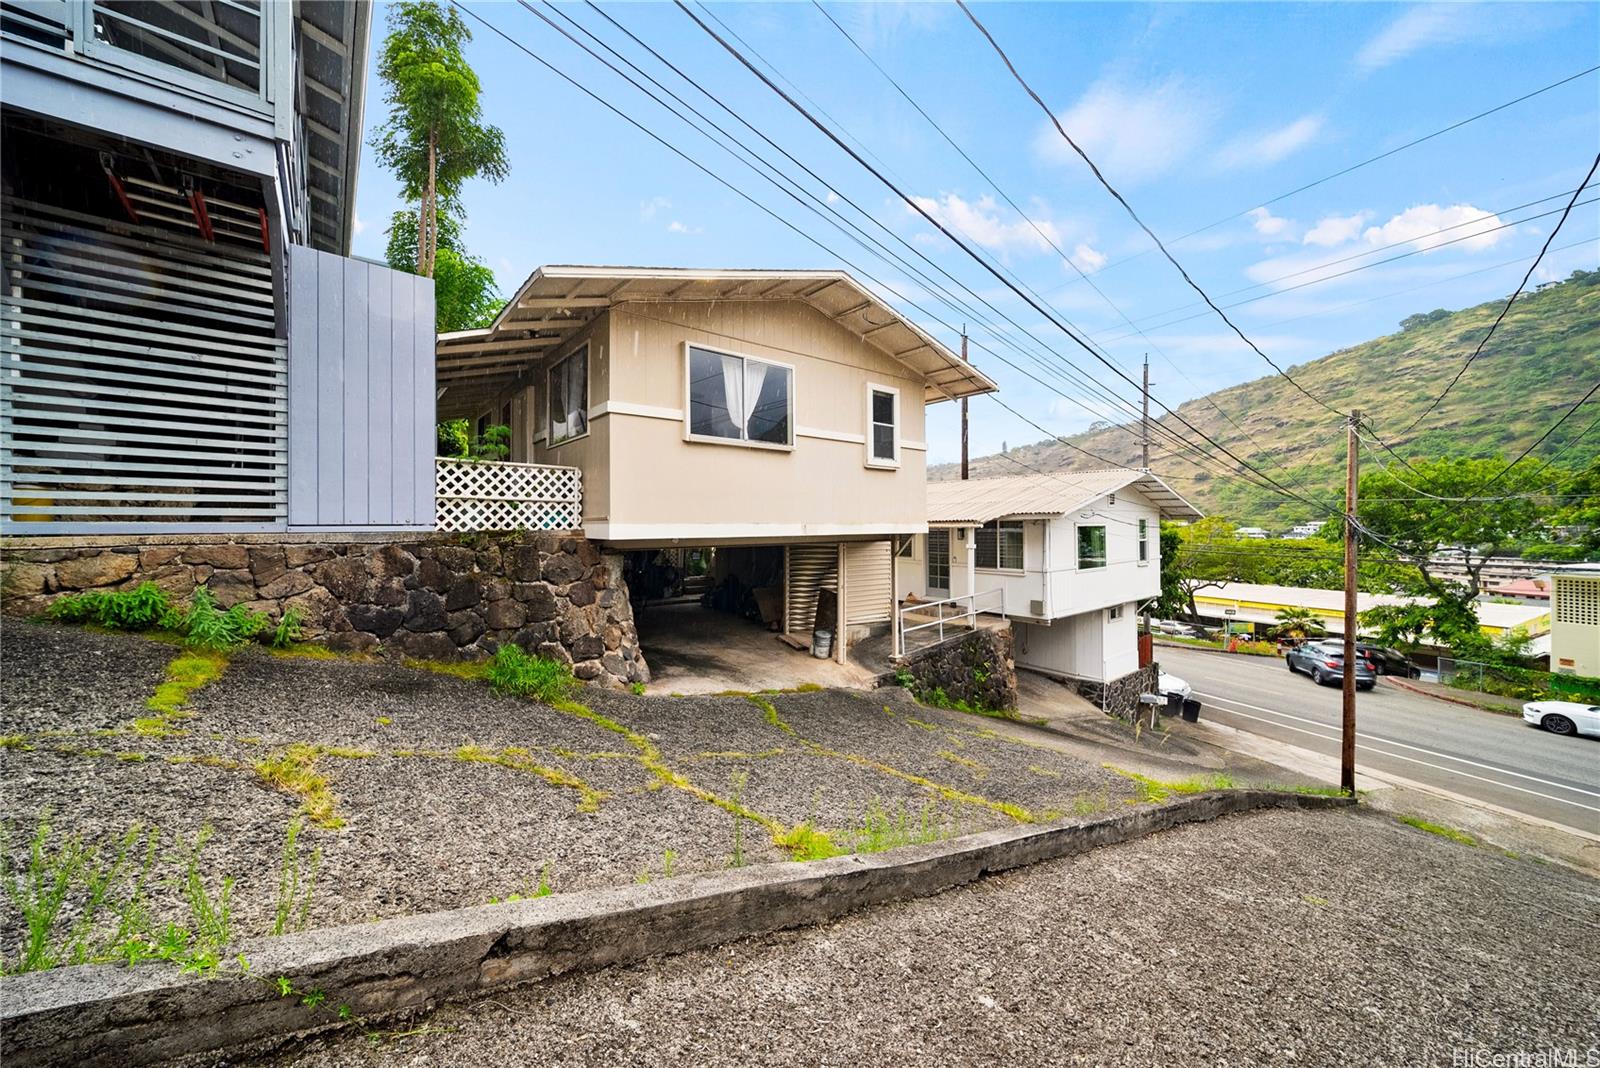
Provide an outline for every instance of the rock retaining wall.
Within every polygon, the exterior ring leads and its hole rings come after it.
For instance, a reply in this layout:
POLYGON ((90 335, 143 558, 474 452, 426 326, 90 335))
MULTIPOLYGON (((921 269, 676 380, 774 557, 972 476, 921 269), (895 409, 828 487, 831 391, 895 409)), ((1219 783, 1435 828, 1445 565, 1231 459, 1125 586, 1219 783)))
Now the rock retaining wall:
POLYGON ((11 538, 0 550, 4 610, 20 615, 41 612, 58 596, 93 589, 128 589, 150 580, 181 600, 203 583, 224 608, 241 602, 276 619, 293 607, 305 619, 305 635, 345 651, 381 651, 429 659, 468 659, 492 654, 501 642, 513 641, 529 652, 566 661, 579 678, 620 685, 650 679, 634 625, 620 554, 602 551, 582 536, 528 533, 499 535, 437 536, 406 540, 345 538, 313 540, 258 536, 182 541, 168 537, 69 547, 11 538))
POLYGON ((1152 664, 1107 683, 1101 683, 1080 679, 1062 678, 1063 682, 1084 698, 1112 715, 1131 720, 1138 715, 1140 694, 1158 692, 1159 664, 1152 664))
POLYGON ((915 691, 920 694, 939 688, 950 701, 964 701, 975 706, 1012 712, 1017 708, 1018 696, 1012 633, 1009 628, 981 628, 962 638, 925 649, 911 651, 903 658, 902 667, 916 679, 915 691))

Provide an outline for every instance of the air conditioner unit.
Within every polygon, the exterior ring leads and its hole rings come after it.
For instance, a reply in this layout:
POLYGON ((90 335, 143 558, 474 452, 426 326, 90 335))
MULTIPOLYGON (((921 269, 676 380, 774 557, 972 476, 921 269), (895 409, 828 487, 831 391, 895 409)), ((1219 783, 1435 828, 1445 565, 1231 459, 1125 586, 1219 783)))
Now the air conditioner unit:
POLYGON ((1043 601, 1038 599, 1034 599, 1029 601, 1030 609, 1030 614, 1037 618, 1043 618, 1045 610, 1045 605, 1043 601))

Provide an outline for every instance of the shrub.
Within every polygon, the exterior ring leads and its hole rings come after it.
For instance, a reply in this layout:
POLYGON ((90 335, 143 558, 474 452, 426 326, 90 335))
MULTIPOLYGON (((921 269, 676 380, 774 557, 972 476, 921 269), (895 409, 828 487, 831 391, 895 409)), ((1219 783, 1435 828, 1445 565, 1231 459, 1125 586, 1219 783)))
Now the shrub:
POLYGON ((505 643, 500 646, 486 671, 487 679, 495 689, 503 693, 532 697, 547 704, 566 698, 576 682, 568 665, 554 659, 532 656, 515 644, 505 643))
POLYGON ((270 642, 271 646, 276 649, 288 649, 302 638, 303 630, 303 617, 299 609, 291 607, 284 612, 275 629, 270 642))
POLYGON ((270 618, 263 613, 249 609, 242 604, 237 604, 224 611, 219 609, 215 600, 204 585, 195 588, 189 609, 182 615, 179 629, 186 634, 185 644, 198 648, 221 652, 255 638, 272 626, 270 618))

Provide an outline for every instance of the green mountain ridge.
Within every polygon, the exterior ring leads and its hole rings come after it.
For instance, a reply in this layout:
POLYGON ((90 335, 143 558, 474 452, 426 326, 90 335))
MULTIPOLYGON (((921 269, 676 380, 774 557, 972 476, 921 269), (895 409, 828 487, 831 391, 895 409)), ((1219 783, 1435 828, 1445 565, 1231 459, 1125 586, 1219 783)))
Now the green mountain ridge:
MULTIPOLYGON (((1503 309, 1504 298, 1453 312, 1442 309, 1408 317, 1397 331, 1288 369, 1297 383, 1338 410, 1360 409, 1366 421, 1397 453, 1407 458, 1461 455, 1510 459, 1532 443, 1600 378, 1600 272, 1575 272, 1570 279, 1521 296, 1487 345, 1442 403, 1409 433, 1401 433, 1449 383, 1503 309)), ((1176 411, 1187 421, 1299 494, 1328 503, 1342 499, 1346 442, 1341 418, 1309 399, 1281 376, 1272 374, 1182 403, 1176 411)), ((1204 465, 1158 432, 1152 431, 1151 468, 1205 512, 1280 531, 1298 522, 1326 518, 1309 506, 1222 471, 1236 465, 1208 446, 1220 463, 1204 465)), ((972 478, 1091 468, 1105 465, 1052 438, 971 460, 972 478)), ((1113 426, 1098 426, 1063 440, 1117 464, 1135 467, 1140 463, 1137 421, 1113 426)), ((1592 422, 1595 414, 1586 406, 1546 440, 1527 463, 1536 463, 1559 452, 1592 422)), ((1599 432, 1579 440, 1559 456, 1557 467, 1578 468, 1600 454, 1599 432)), ((1204 444, 1172 415, 1156 419, 1189 441, 1204 444)), ((930 480, 958 478, 956 463, 930 467, 930 480)), ((1373 450, 1363 450, 1362 464, 1374 463, 1373 450)), ((1377 459, 1394 466, 1394 458, 1379 451, 1377 459)))

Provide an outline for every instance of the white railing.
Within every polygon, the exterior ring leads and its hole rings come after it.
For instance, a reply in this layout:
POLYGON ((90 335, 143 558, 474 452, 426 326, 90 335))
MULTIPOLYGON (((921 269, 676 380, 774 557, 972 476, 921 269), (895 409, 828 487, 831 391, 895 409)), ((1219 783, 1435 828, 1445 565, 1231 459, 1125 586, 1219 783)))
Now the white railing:
POLYGON ((1004 586, 992 589, 933 601, 923 601, 897 606, 898 619, 896 656, 902 655, 909 646, 908 636, 927 631, 932 639, 930 645, 940 644, 951 638, 958 637, 977 629, 979 614, 993 613, 1006 618, 1005 595, 1004 586), (946 637, 947 624, 955 632, 946 637), (907 619, 924 620, 909 625, 907 619), (926 620, 931 613, 934 618, 926 620))
POLYGON ((577 530, 581 525, 581 473, 578 468, 497 461, 479 461, 436 457, 436 526, 441 531, 529 530, 577 530))

